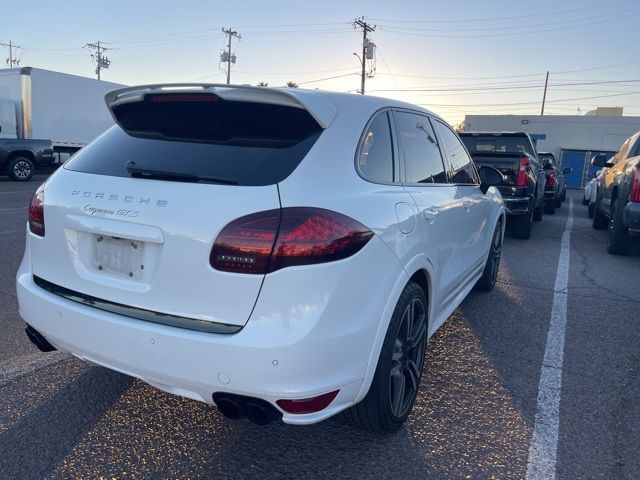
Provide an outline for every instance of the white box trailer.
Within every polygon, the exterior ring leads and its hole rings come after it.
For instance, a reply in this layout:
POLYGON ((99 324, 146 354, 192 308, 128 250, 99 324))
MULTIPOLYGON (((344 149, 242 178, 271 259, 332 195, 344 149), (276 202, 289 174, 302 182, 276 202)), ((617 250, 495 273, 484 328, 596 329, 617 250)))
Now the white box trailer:
POLYGON ((111 126, 113 121, 104 102, 104 95, 108 92, 124 85, 84 77, 30 67, 0 69, 0 138, 35 139, 51 140, 55 151, 72 153, 90 142, 111 126))

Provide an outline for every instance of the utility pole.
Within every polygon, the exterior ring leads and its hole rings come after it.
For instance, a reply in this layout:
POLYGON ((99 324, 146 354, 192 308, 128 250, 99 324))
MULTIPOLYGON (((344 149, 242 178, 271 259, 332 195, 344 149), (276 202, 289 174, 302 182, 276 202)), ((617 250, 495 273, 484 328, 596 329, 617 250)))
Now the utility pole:
POLYGON ((241 39, 241 35, 236 31, 229 29, 222 28, 222 32, 226 34, 228 39, 227 46, 227 50, 221 54, 220 61, 227 64, 227 76, 226 83, 230 85, 230 79, 231 65, 236 63, 236 55, 231 53, 231 48, 232 38, 241 39))
POLYGON ((89 43, 84 46, 90 49, 95 50, 95 53, 92 53, 91 56, 96 62, 96 68, 95 72, 99 81, 101 78, 101 70, 109 68, 111 61, 107 57, 102 55, 106 51, 110 49, 103 46, 99 40, 98 42, 94 43, 89 43))
POLYGON ((546 75, 544 90, 542 103, 541 112, 541 116, 545 115, 544 114, 544 110, 546 98, 548 84, 549 74, 549 70, 548 72, 547 70, 546 75))
POLYGON ((13 57, 13 49, 16 49, 23 48, 18 45, 14 43, 10 40, 8 44, 2 43, 0 43, 0 45, 4 46, 9 47, 9 58, 6 60, 6 64, 10 67, 8 68, 13 68, 15 65, 16 67, 19 65, 20 61, 19 59, 13 57))
POLYGON ((365 79, 373 77, 372 73, 367 74, 366 69, 366 59, 374 59, 374 54, 375 44, 368 39, 367 34, 376 30, 376 25, 371 25, 365 21, 365 17, 359 17, 353 23, 353 27, 356 29, 362 29, 363 36, 362 47, 362 57, 361 57, 354 53, 360 60, 361 64, 361 86, 360 93, 365 95, 365 79))

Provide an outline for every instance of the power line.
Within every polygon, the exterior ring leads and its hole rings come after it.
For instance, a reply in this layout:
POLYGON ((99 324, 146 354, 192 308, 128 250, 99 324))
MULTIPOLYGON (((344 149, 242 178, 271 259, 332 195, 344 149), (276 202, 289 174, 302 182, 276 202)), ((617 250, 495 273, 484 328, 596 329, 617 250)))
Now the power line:
POLYGON ((301 82, 297 82, 298 85, 313 83, 329 80, 346 77, 348 76, 357 75, 360 73, 356 72, 351 72, 353 73, 348 73, 346 74, 329 77, 322 78, 320 79, 312 80, 301 82))
MULTIPOLYGON (((422 106, 455 107, 474 107, 472 106, 481 107, 506 106, 527 105, 538 105, 539 101, 535 101, 531 102, 523 102, 501 103, 477 104, 417 104, 422 106)), ((630 92, 621 94, 617 94, 594 96, 572 98, 568 98, 553 100, 547 100, 547 103, 557 103, 590 99, 605 98, 640 94, 640 91, 630 92)))
POLYGON ((487 17, 468 19, 458 19, 420 20, 396 20, 376 18, 372 18, 373 21, 376 21, 388 23, 415 23, 420 24, 439 23, 470 23, 507 20, 535 17, 548 16, 555 16, 564 13, 573 13, 581 11, 612 7, 623 4, 634 4, 636 0, 622 0, 620 1, 607 3, 603 5, 599 5, 588 7, 564 10, 547 11, 538 13, 531 13, 523 15, 499 17, 487 17))
MULTIPOLYGON (((572 25, 565 25, 556 27, 532 30, 521 29, 513 32, 491 33, 474 35, 466 34, 449 34, 410 32, 404 31, 397 29, 381 26, 381 30, 391 33, 404 35, 437 38, 476 38, 497 37, 512 36, 516 35, 520 36, 524 35, 548 32, 593 25, 598 24, 606 23, 622 19, 628 18, 629 14, 627 13, 623 15, 617 15, 607 19, 596 21, 579 23, 572 25)), ((634 12, 638 12, 636 9, 634 12)))
MULTIPOLYGON (((639 8, 630 8, 632 9, 612 13, 600 14, 592 16, 579 18, 575 18, 553 21, 549 21, 542 23, 526 24, 515 24, 511 21, 509 25, 495 26, 484 26, 476 28, 456 27, 456 31, 468 32, 510 30, 519 30, 529 28, 547 27, 551 25, 569 25, 574 23, 618 17, 632 13, 638 12, 639 8)), ((397 26, 394 25, 390 27, 397 30, 412 31, 439 32, 451 32, 451 27, 443 29, 429 27, 397 26)))

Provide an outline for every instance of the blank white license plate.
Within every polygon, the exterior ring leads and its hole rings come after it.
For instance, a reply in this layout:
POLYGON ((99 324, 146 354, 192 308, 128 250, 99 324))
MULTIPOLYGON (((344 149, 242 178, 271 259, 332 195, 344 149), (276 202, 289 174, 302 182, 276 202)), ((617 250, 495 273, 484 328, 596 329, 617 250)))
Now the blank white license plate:
POLYGON ((141 279, 144 267, 143 262, 144 242, 133 240, 102 235, 95 235, 95 247, 94 266, 98 271, 124 277, 131 279, 141 279))

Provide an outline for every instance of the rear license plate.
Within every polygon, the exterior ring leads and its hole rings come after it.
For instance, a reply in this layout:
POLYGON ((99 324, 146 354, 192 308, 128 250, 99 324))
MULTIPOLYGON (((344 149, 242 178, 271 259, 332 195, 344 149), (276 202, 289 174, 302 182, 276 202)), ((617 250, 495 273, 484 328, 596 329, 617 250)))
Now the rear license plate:
POLYGON ((142 278, 143 271, 144 267, 143 262, 144 242, 133 240, 102 235, 95 235, 95 239, 94 243, 95 247, 94 266, 98 271, 135 280, 142 278))

